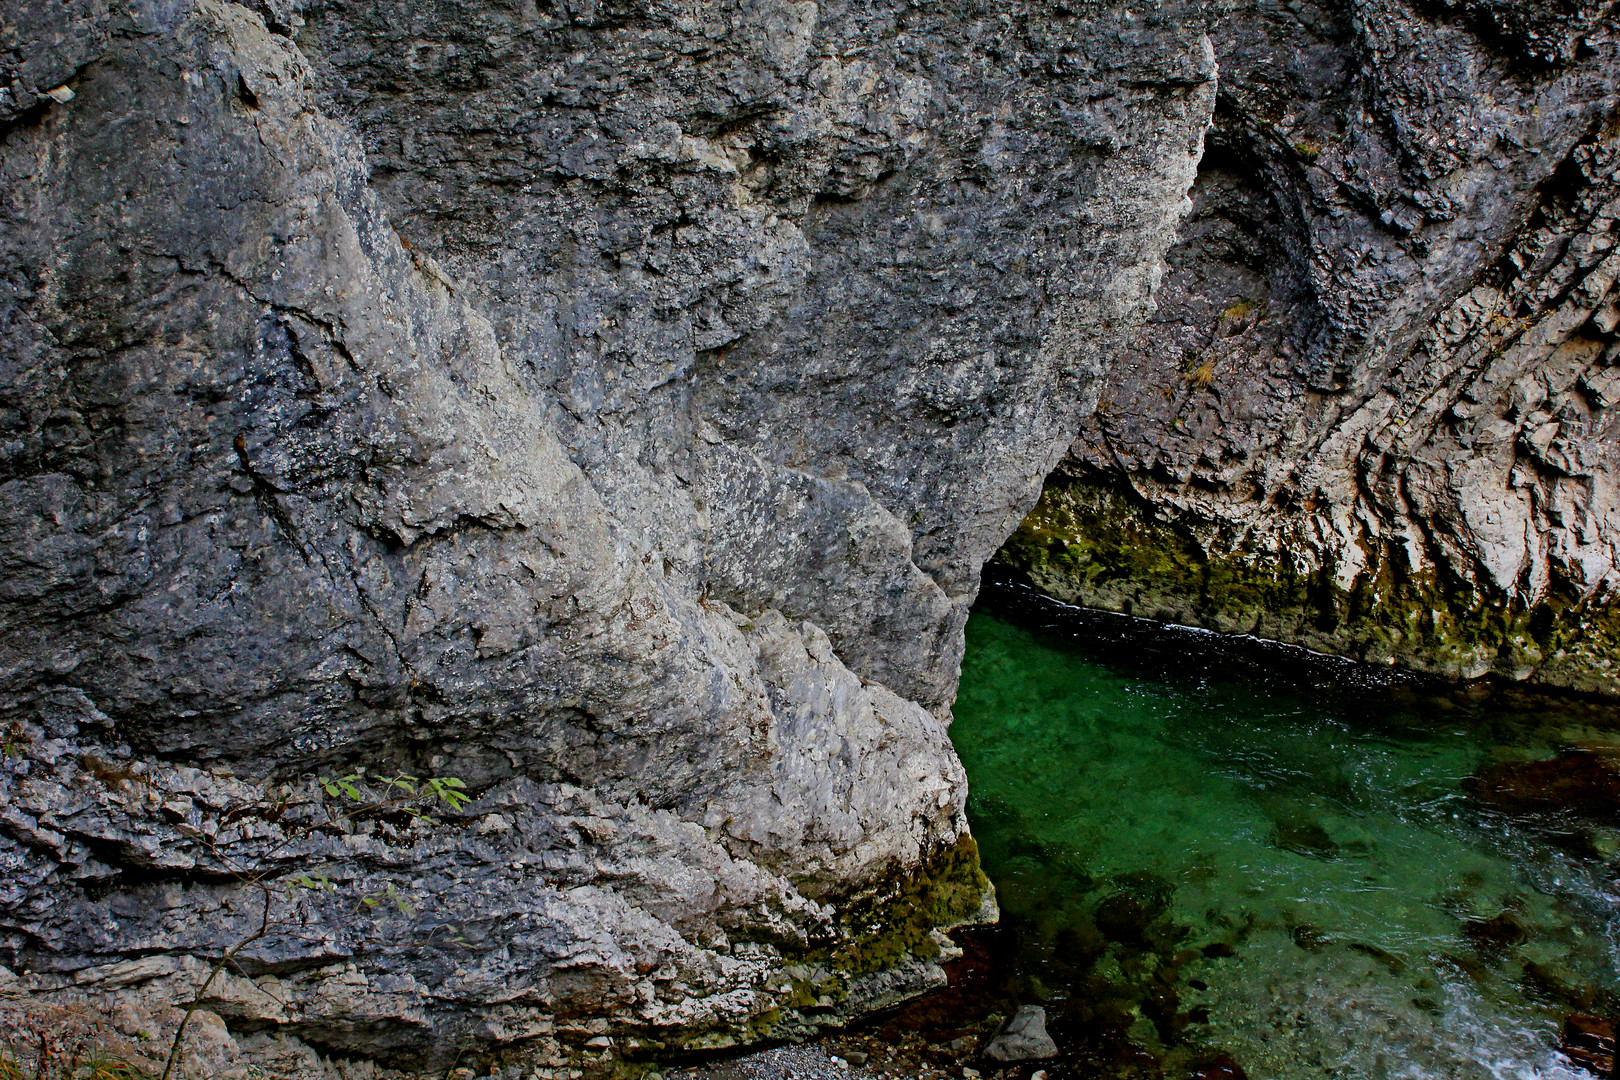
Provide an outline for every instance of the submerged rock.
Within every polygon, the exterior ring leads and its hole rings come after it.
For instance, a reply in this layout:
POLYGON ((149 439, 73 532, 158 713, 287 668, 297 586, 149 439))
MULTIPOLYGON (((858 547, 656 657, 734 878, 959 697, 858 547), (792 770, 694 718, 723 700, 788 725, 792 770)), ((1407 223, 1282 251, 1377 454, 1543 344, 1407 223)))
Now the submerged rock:
POLYGON ((1194 1067, 1190 1075, 1191 1080, 1247 1080, 1247 1074, 1239 1064, 1229 1056, 1222 1054, 1204 1060, 1194 1067))
POLYGON ((1326 860, 1336 859, 1340 852, 1339 846, 1319 823, 1306 820, 1291 820, 1276 823, 1272 833, 1272 843, 1279 848, 1298 854, 1326 860))
POLYGON ((1571 811, 1597 821, 1620 822, 1620 770, 1612 756, 1580 751, 1567 751, 1549 759, 1529 762, 1501 762, 1484 767, 1465 782, 1465 788, 1474 799, 1492 807, 1512 813, 1571 811))
POLYGON ((1526 929, 1510 912, 1503 912, 1489 919, 1467 921, 1462 928, 1463 935, 1471 941, 1482 954, 1499 956, 1513 946, 1523 943, 1528 937, 1526 929))
POLYGON ((1563 1029, 1561 1047, 1565 1055, 1577 1064, 1603 1078, 1613 1077, 1616 1065, 1615 1022, 1609 1018, 1580 1015, 1572 1015, 1566 1019, 1563 1029))

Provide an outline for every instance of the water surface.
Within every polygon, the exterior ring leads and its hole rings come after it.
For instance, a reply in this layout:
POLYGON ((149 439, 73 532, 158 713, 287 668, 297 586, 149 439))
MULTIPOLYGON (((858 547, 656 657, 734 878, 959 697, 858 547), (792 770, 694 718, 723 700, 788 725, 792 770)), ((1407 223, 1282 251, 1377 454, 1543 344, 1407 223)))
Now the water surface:
POLYGON ((1469 777, 1502 763, 1545 759, 1575 747, 1601 752, 1620 745, 1620 723, 1610 708, 1501 690, 1440 690, 1305 653, 1076 613, 1001 589, 973 615, 952 735, 971 779, 969 815, 1013 935, 1018 996, 1045 1002, 1066 1056, 1056 1071, 1085 1075, 1231 1075, 1234 1063, 1253 1078, 1587 1077, 1557 1052, 1558 1028, 1570 1011, 1617 1011, 1616 825, 1562 813, 1507 813, 1469 794, 1469 777))

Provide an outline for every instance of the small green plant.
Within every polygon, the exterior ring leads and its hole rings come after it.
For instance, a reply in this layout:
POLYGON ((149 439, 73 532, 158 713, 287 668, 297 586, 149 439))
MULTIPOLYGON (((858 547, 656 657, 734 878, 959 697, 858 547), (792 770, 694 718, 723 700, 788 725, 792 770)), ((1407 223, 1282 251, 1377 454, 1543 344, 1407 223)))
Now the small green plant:
POLYGON ((1262 303, 1245 298, 1239 298, 1223 311, 1219 319, 1220 324, 1229 326, 1243 322, 1260 313, 1262 308, 1262 303))
POLYGON ((342 796, 361 803, 365 798, 358 785, 362 782, 362 773, 358 772, 338 779, 319 778, 318 782, 330 797, 336 798, 342 796))
MULTIPOLYGON (((337 778, 319 777, 316 782, 328 798, 354 804, 337 818, 328 813, 324 826, 342 829, 344 822, 403 813, 414 822, 433 823, 428 811, 438 804, 456 812, 472 800, 463 780, 453 777, 420 778, 403 773, 370 779, 363 768, 337 778)), ((345 891, 322 872, 308 872, 274 882, 269 864, 246 868, 217 848, 212 839, 198 833, 239 883, 258 890, 262 902, 258 927, 215 960, 194 999, 181 1005, 183 1016, 171 1041, 161 1080, 171 1080, 182 1059, 185 1034, 193 1014, 202 1007, 218 975, 236 964, 236 957, 247 947, 276 933, 278 921, 272 913, 279 895, 292 902, 301 891, 340 895, 345 891)), ((390 882, 381 892, 356 894, 358 911, 390 908, 405 918, 414 918, 416 910, 409 898, 390 882)), ((92 1080, 134 1080, 138 1078, 111 1075, 88 1078, 92 1080)), ((10 1077, 0 1070, 0 1080, 27 1080, 21 1077, 10 1077)), ((466 943, 458 933, 451 940, 466 943)), ((60 1080, 77 1080, 70 1075, 60 1080)), ((290 834, 283 846, 297 834, 290 834)))
POLYGON ((1320 157, 1323 152, 1323 146, 1311 140, 1302 140, 1293 144, 1294 151, 1307 163, 1315 163, 1320 157))
POLYGON ((152 1073, 118 1057, 96 1056, 86 1064, 88 1074, 85 1080, 151 1080, 152 1073))
POLYGON ((367 907, 376 908, 385 904, 393 907, 402 915, 407 918, 414 917, 415 909, 396 888, 391 882, 381 893, 360 896, 361 903, 367 907))
POLYGON ((439 803, 457 811, 472 800, 466 792, 464 781, 454 777, 430 777, 425 780, 403 773, 368 781, 362 769, 339 778, 319 778, 318 782, 329 797, 346 799, 359 805, 349 816, 374 816, 398 811, 413 817, 428 820, 427 808, 439 803), (385 798, 373 799, 368 783, 375 783, 382 789, 385 798))
POLYGON ((465 793, 465 783, 459 779, 451 777, 430 778, 426 783, 426 789, 432 797, 448 805, 453 809, 458 809, 471 801, 471 796, 465 793))
MULTIPOLYGON (((22 725, 17 722, 11 723, 4 736, 0 738, 0 754, 6 759, 22 756, 24 749, 25 731, 22 725)), ((5 1080, 4 1076, 0 1076, 0 1080, 5 1080)))

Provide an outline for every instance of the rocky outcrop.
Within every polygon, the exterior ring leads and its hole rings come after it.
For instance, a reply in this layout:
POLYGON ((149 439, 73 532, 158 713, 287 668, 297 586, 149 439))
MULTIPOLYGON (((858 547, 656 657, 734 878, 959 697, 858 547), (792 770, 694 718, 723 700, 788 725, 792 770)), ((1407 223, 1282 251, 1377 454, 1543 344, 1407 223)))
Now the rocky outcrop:
POLYGON ((1615 607, 1620 526, 1616 224, 1620 208, 1620 50, 1612 2, 1302 0, 1243 4, 1215 31, 1223 79, 1215 126, 1158 313, 1115 370, 1099 408, 1005 556, 1050 594, 1084 604, 1273 638, 1458 677, 1498 674, 1609 694, 1620 693, 1620 614, 1615 607))
POLYGON ((1144 310, 1185 201, 1213 100, 1213 62, 1199 5, 730 2, 413 3, 79 0, 0 11, 0 957, 27 987, 142 1001, 149 1017, 196 994, 246 1052, 298 1045, 425 1070, 477 1061, 558 1068, 795 1030, 909 994, 940 979, 936 928, 981 916, 987 893, 963 819, 964 778, 946 736, 965 620, 982 565, 1026 511, 1144 310))

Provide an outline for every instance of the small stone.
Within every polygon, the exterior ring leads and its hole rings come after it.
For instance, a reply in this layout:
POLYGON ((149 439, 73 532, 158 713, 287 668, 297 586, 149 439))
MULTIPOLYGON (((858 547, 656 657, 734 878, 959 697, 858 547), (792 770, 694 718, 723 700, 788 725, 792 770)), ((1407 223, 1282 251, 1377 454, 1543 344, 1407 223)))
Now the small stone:
POLYGON ((1037 1070, 1031 1074, 1029 1080, 1047 1080, 1048 1076, 1047 1072, 1044 1070, 1037 1070))
POLYGON ((58 103, 66 103, 74 99, 76 93, 66 85, 62 85, 48 91, 46 95, 58 103))
POLYGON ((962 1072, 963 1080, 979 1080, 981 1074, 976 1070, 970 1067, 963 1067, 962 1072))
POLYGON ((834 1066, 845 1069, 849 1068, 849 1062, 843 1058, 836 1056, 832 1056, 831 1061, 834 1066))
POLYGON ((844 1056, 849 1064, 857 1066, 864 1065, 869 1060, 869 1056, 866 1052, 858 1051, 849 1051, 844 1056))
POLYGON ((986 1057, 1003 1062, 1017 1062, 1055 1057, 1059 1051, 1046 1030, 1044 1009, 1038 1006, 1021 1006, 985 1050, 986 1057))

